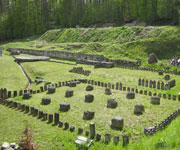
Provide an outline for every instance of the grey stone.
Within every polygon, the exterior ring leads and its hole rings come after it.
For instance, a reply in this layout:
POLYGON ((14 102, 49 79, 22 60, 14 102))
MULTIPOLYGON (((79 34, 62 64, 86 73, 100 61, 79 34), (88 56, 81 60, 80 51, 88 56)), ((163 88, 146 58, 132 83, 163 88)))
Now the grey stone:
POLYGON ((134 108, 134 114, 138 115, 143 114, 144 110, 144 105, 140 104, 136 104, 134 108))
POLYGON ((160 103, 160 97, 156 96, 152 96, 151 99, 151 104, 159 105, 160 103))
POLYGON ((69 111, 70 107, 70 104, 68 103, 64 103, 60 104, 60 111, 65 112, 69 111))
POLYGON ((74 132, 75 128, 76 127, 72 126, 70 128, 70 132, 74 132))
POLYGON ((107 108, 116 108, 117 106, 117 101, 114 99, 110 98, 109 100, 108 98, 107 104, 107 108))
POLYGON ((86 95, 85 96, 85 102, 89 103, 93 102, 94 99, 94 95, 90 94, 86 95))
POLYGON ((64 130, 67 130, 69 128, 69 124, 70 123, 66 122, 64 124, 64 130))
POLYGON ((86 120, 92 120, 94 118, 95 112, 93 111, 84 111, 83 119, 86 120))
POLYGON ((54 122, 53 121, 53 114, 49 114, 48 121, 50 123, 54 122))
POLYGON ((113 141, 116 146, 119 142, 119 136, 114 136, 113 141))
POLYGON ((73 82, 73 81, 69 83, 69 87, 76 87, 76 82, 73 82))
POLYGON ((45 97, 44 99, 43 97, 41 104, 43 105, 47 105, 51 103, 51 98, 47 97, 45 97))
POLYGON ((138 86, 141 86, 141 78, 139 78, 138 82, 138 86))
POLYGON ((96 134, 96 141, 100 141, 101 139, 101 134, 96 134))
POLYGON ((144 129, 144 134, 148 135, 150 132, 150 131, 154 130, 154 127, 150 126, 145 126, 144 129))
POLYGON ((170 80, 170 75, 165 75, 164 78, 166 80, 170 80))
POLYGON ((148 61, 149 64, 157 63, 158 61, 158 59, 155 53, 151 53, 149 56, 148 61))
POLYGON ((60 128, 63 127, 63 122, 61 121, 59 121, 58 125, 60 128))
POLYGON ((54 116, 54 123, 56 126, 59 122, 59 113, 55 113, 54 116))
POLYGON ((95 124, 93 123, 88 124, 90 125, 90 137, 92 140, 95 136, 95 124))
POLYGON ((172 80, 168 82, 168 87, 169 89, 175 86, 176 86, 176 81, 174 80, 172 80))
POLYGON ((89 140, 88 138, 80 136, 79 135, 75 141, 76 146, 80 149, 82 148, 83 150, 85 146, 87 150, 88 148, 89 150, 89 148, 91 145, 93 141, 94 140, 89 140))
POLYGON ((6 142, 4 142, 1 147, 1 150, 5 150, 9 148, 10 148, 10 144, 6 142))
POLYGON ((164 72, 163 71, 159 71, 158 73, 159 75, 163 75, 164 72))
POLYGON ((78 128, 78 134, 82 134, 83 132, 83 128, 78 128))
POLYGON ((108 144, 110 142, 111 138, 111 134, 110 133, 106 133, 105 136, 105 144, 108 144))
POLYGON ((128 92, 126 96, 127 99, 134 99, 135 97, 135 93, 133 92, 128 92))
POLYGON ((121 117, 116 117, 112 119, 111 122, 111 127, 112 129, 121 130, 123 129, 124 121, 125 120, 121 117))
POLYGON ((89 131, 85 131, 85 136, 89 136, 89 131))
POLYGON ((65 94, 66 99, 67 98, 72 97, 74 92, 72 91, 74 90, 67 90, 65 94))
POLYGON ((107 95, 111 95, 112 93, 111 94, 111 90, 108 86, 105 90, 105 94, 107 95))
POLYGON ((52 94, 56 92, 56 88, 54 86, 50 86, 49 88, 48 86, 48 94, 52 94))
POLYGON ((32 94, 30 93, 24 93, 23 98, 24 99, 30 99, 32 96, 32 94))
POLYGON ((13 148, 17 147, 16 146, 16 143, 10 143, 10 147, 13 148))
POLYGON ((129 144, 129 136, 127 135, 123 135, 122 139, 123 137, 123 147, 124 147, 129 144))
POLYGON ((88 85, 86 88, 86 91, 91 91, 95 88, 91 85, 88 85))

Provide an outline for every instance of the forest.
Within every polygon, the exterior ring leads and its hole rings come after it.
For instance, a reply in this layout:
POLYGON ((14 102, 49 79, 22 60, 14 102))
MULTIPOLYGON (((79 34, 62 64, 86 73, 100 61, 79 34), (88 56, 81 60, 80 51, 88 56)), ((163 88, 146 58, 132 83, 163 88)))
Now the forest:
POLYGON ((0 0, 0 41, 10 40, 15 39, 26 37, 43 33, 49 29, 53 29, 71 27, 76 27, 76 25, 83 27, 88 27, 94 25, 98 23, 110 23, 115 22, 119 26, 123 25, 128 22, 135 20, 144 22, 148 25, 178 25, 180 22, 180 0, 0 0))

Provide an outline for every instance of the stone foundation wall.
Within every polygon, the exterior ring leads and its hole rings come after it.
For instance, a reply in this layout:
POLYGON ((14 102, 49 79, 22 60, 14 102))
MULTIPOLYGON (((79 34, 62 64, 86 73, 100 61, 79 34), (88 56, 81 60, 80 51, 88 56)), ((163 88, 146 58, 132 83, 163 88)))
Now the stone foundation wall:
POLYGON ((86 64, 89 63, 90 65, 94 65, 95 64, 91 61, 100 62, 107 62, 115 64, 116 66, 133 67, 138 67, 140 64, 138 62, 125 60, 115 59, 109 59, 102 55, 87 54, 83 53, 75 53, 62 51, 40 50, 27 49, 19 48, 8 48, 8 51, 12 52, 19 51, 20 51, 20 53, 33 55, 42 56, 54 57, 63 59, 80 60, 78 61, 82 60, 81 62, 87 59, 86 64))

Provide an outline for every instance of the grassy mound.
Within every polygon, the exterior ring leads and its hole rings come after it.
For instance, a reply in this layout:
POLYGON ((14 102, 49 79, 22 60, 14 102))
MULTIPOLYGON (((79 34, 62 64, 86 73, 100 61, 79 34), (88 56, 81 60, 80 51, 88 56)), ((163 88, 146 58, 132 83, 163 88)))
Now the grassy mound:
POLYGON ((173 56, 180 55, 179 48, 180 27, 165 26, 159 27, 150 27, 152 26, 146 27, 135 26, 133 27, 128 27, 106 28, 84 28, 76 29, 72 28, 70 29, 52 30, 48 31, 39 38, 39 40, 48 42, 49 43, 90 43, 88 44, 80 44, 76 45, 72 44, 70 49, 83 49, 84 52, 86 48, 90 51, 95 50, 92 52, 100 52, 105 53, 108 57, 108 53, 114 57, 119 57, 122 55, 117 55, 117 53, 122 54, 126 53, 130 53, 133 57, 135 53, 137 57, 143 58, 143 56, 147 56, 153 52, 157 54, 160 59, 168 59, 173 56))

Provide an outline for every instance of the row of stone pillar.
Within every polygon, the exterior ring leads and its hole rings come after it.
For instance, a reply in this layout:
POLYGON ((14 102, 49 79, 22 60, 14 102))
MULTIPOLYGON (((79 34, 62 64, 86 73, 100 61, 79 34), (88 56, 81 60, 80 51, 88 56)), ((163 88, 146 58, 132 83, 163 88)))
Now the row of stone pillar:
POLYGON ((174 119, 180 115, 180 109, 177 110, 168 116, 168 117, 158 124, 152 127, 150 126, 146 126, 144 129, 144 134, 148 135, 152 135, 156 133, 157 131, 165 129, 165 127, 167 127, 174 119))
MULTIPOLYGON (((55 123, 53 124, 60 126, 58 127, 65 129, 63 130, 68 130, 68 129, 72 132, 74 132, 75 128, 74 126, 70 126, 68 122, 64 122, 64 124, 61 120, 60 122, 60 118, 59 113, 49 114, 38 109, 37 108, 28 106, 29 105, 21 104, 21 103, 10 100, 0 99, 0 104, 6 105, 6 106, 17 109, 28 114, 28 113, 34 116, 36 116, 39 118, 37 119, 42 119, 42 121, 48 121, 48 123, 55 123)), ((102 134, 96 134, 95 124, 93 123, 89 123, 90 131, 91 132, 87 131, 85 133, 86 136, 90 136, 91 139, 95 139, 96 141, 100 141, 102 136, 100 135, 102 134)), ((123 146, 126 146, 129 142, 129 137, 126 135, 125 135, 121 138, 123 138, 123 146)), ((106 133, 105 136, 105 143, 108 144, 111 140, 111 135, 110 133, 106 133)), ((114 136, 113 140, 116 145, 119 143, 119 136, 114 136)), ((83 128, 78 128, 78 134, 82 134, 83 132, 83 128)))
POLYGON ((159 93, 154 92, 156 93, 154 93, 150 91, 149 92, 146 90, 140 90, 133 88, 128 87, 124 87, 122 83, 116 82, 116 84, 106 83, 98 81, 90 80, 88 80, 87 83, 90 84, 99 86, 104 87, 108 87, 113 89, 125 91, 134 92, 138 94, 143 94, 149 96, 156 96, 163 97, 165 99, 173 100, 177 100, 177 98, 180 102, 180 95, 176 96, 178 95, 165 94, 159 93))
POLYGON ((116 84, 109 83, 99 82, 101 81, 88 80, 87 83, 93 85, 104 87, 106 87, 107 89, 107 87, 118 90, 123 90, 123 84, 120 82, 121 83, 117 82, 116 83, 116 84))
POLYGON ((167 90, 170 89, 169 84, 166 84, 162 81, 148 80, 149 79, 145 79, 147 80, 139 78, 138 82, 138 86, 142 86, 151 88, 155 88, 163 90, 167 90))

